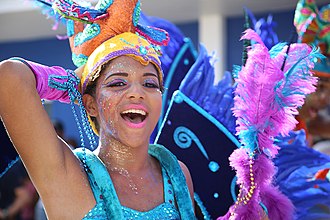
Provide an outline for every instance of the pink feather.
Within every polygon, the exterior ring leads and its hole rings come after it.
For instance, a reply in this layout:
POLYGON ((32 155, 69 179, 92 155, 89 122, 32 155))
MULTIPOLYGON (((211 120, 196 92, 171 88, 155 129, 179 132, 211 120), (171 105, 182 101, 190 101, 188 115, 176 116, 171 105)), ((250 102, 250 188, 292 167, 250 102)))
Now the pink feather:
POLYGON ((270 219, 281 220, 287 220, 294 219, 294 207, 291 201, 285 196, 280 192, 278 188, 270 185, 268 185, 263 187, 262 191, 260 191, 260 199, 264 204, 267 207, 269 220, 270 219))
POLYGON ((303 105, 305 96, 315 91, 317 80, 310 71, 314 66, 315 59, 321 57, 319 52, 304 44, 293 44, 289 47, 282 44, 277 44, 269 51, 255 31, 248 29, 241 38, 256 41, 249 49, 247 62, 238 74, 234 100, 233 114, 237 117, 237 133, 243 146, 235 150, 229 158, 231 166, 236 170, 237 182, 240 186, 241 195, 240 199, 245 200, 231 207, 229 212, 217 220, 230 219, 230 213, 235 213, 233 219, 260 219, 267 211, 269 219, 291 219, 293 215, 293 206, 290 200, 286 197, 276 188, 272 184, 275 168, 270 158, 276 157, 279 148, 274 143, 274 139, 278 134, 287 135, 295 126, 297 122, 294 116, 298 114, 297 108, 303 105), (253 186, 253 192, 249 199, 244 198, 253 186), (253 165, 250 171, 250 156, 252 156, 253 165), (254 179, 252 184, 251 174, 254 179), (264 205, 267 210, 262 209, 264 205))
POLYGON ((280 134, 285 135, 294 128, 297 122, 294 117, 298 113, 297 108, 303 105, 305 96, 314 91, 317 80, 309 70, 314 66, 313 54, 311 48, 305 44, 291 44, 284 67, 284 71, 280 70, 286 55, 287 45, 278 54, 272 58, 267 48, 262 42, 260 37, 253 31, 249 29, 245 32, 242 38, 257 41, 248 52, 248 59, 246 64, 238 74, 237 85, 235 93, 233 113, 237 118, 237 132, 241 140, 243 147, 250 149, 250 152, 257 151, 265 153, 273 158, 278 153, 278 147, 273 144, 274 137, 280 134))
POLYGON ((240 131, 249 131, 252 127, 255 138, 255 143, 252 143, 250 139, 241 138, 243 146, 251 149, 251 152, 258 148, 262 151, 266 148, 270 150, 270 155, 275 155, 277 152, 277 148, 273 146, 273 137, 278 134, 269 126, 271 120, 278 111, 278 109, 274 102, 275 96, 274 89, 277 83, 284 78, 284 77, 280 70, 280 66, 275 63, 271 58, 265 45, 261 41, 260 37, 253 31, 249 29, 245 33, 241 39, 252 39, 260 43, 254 45, 248 52, 248 58, 246 64, 238 74, 237 85, 238 83, 235 93, 235 102, 233 112, 237 118, 237 131, 240 136, 240 131))

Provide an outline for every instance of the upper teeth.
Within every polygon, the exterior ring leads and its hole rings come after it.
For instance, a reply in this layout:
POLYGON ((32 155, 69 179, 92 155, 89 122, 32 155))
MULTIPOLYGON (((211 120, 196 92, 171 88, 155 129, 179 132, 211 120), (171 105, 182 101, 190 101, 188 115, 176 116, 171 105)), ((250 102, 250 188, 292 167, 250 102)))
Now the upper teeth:
POLYGON ((141 114, 142 115, 146 115, 146 112, 142 110, 138 109, 128 109, 130 110, 126 110, 122 112, 122 114, 133 113, 141 114))

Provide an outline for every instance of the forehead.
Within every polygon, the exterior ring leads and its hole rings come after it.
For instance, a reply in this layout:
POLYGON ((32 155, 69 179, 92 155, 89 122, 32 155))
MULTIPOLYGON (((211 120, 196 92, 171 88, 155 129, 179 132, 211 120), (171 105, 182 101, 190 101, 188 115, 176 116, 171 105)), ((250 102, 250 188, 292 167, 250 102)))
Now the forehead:
POLYGON ((150 62, 146 65, 145 65, 140 62, 129 56, 120 56, 110 61, 106 67, 107 72, 112 71, 110 70, 117 71, 124 71, 128 73, 137 71, 157 73, 157 71, 154 65, 151 63, 150 62))

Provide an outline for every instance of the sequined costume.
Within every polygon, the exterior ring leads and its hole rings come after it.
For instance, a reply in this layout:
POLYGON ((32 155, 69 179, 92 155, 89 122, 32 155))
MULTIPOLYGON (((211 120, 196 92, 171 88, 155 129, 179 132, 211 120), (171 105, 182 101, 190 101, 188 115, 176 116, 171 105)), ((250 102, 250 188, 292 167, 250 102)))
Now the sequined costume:
MULTIPOLYGON (((85 220, 96 219, 167 219, 171 220, 184 219, 195 219, 194 214, 191 212, 192 206, 185 179, 176 158, 166 149, 160 145, 149 145, 149 154, 158 159, 162 167, 162 171, 164 188, 164 198, 165 202, 161 204, 149 211, 144 212, 137 211, 121 205, 119 201, 110 176, 105 166, 99 158, 95 154, 88 150, 86 150, 86 155, 85 162, 88 168, 87 172, 90 184, 94 194, 97 203, 93 209, 89 211, 83 219, 85 220), (176 208, 175 203, 177 204, 178 209, 176 208), (185 193, 185 197, 181 195, 185 193)), ((74 151, 78 158, 83 161, 85 155, 82 149, 78 149, 74 151)))

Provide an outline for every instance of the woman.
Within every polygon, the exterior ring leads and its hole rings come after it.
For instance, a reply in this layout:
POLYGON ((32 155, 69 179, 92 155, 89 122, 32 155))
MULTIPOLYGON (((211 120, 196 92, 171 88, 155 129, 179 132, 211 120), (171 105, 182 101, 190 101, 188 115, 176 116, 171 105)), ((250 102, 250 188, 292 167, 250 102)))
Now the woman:
POLYGON ((94 130, 100 136, 97 152, 93 153, 84 148, 76 153, 80 161, 62 139, 58 138, 51 122, 41 103, 39 98, 50 98, 64 101, 67 97, 67 93, 52 89, 45 85, 49 78, 48 73, 65 76, 69 75, 69 81, 74 78, 74 74, 59 67, 47 67, 20 59, 3 61, 0 65, 0 115, 15 147, 23 161, 43 201, 49 219, 171 219, 194 219, 193 205, 193 188, 189 171, 183 163, 179 162, 162 146, 149 146, 149 139, 160 115, 162 90, 162 74, 158 55, 148 41, 134 33, 125 32, 110 39, 98 46, 90 56, 83 70, 79 68, 76 72, 81 79, 80 90, 83 95, 83 102, 94 130))

